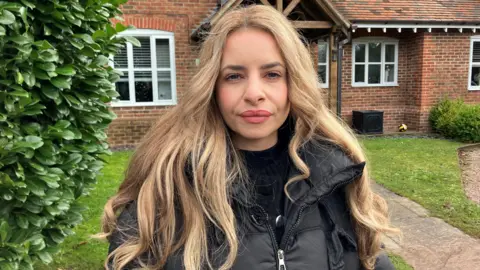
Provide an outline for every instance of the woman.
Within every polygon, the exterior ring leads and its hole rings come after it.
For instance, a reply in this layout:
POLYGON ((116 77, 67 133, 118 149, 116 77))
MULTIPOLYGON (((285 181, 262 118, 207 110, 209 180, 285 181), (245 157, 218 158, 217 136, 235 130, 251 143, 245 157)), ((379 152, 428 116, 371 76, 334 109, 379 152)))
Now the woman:
POLYGON ((251 6, 230 12, 217 22, 204 42, 200 55, 200 67, 181 103, 160 119, 146 136, 131 160, 125 179, 118 192, 105 206, 103 229, 111 244, 106 266, 116 269, 131 269, 137 267, 149 267, 153 269, 360 269, 394 269, 387 257, 381 253, 380 233, 397 232, 388 222, 385 200, 372 192, 362 151, 355 139, 326 108, 317 85, 316 75, 309 52, 288 20, 273 8, 264 6, 251 6))

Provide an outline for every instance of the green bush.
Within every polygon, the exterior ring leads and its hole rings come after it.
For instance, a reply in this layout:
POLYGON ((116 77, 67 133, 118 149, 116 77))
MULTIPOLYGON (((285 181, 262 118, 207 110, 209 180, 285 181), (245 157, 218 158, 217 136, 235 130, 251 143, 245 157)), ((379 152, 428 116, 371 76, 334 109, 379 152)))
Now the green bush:
POLYGON ((462 141, 480 142, 480 105, 476 106, 467 106, 462 110, 461 110, 456 119, 453 126, 453 130, 455 130, 455 137, 462 141))
POLYGON ((480 105, 475 106, 466 104, 460 99, 455 100, 443 99, 436 105, 432 109, 430 113, 429 120, 432 126, 433 130, 447 137, 457 139, 466 142, 480 142, 480 105))
POLYGON ((97 174, 104 164, 100 155, 109 153, 105 129, 115 116, 108 108, 107 103, 117 95, 113 84, 122 74, 109 66, 109 57, 115 54, 126 40, 138 44, 135 39, 115 37, 117 33, 127 29, 121 24, 112 27, 109 19, 121 14, 118 6, 127 0, 12 0, 0 2, 0 269, 33 269, 32 264, 39 260, 48 264, 64 238, 72 233, 71 229, 82 221, 81 208, 76 199, 88 192, 94 185, 97 174))

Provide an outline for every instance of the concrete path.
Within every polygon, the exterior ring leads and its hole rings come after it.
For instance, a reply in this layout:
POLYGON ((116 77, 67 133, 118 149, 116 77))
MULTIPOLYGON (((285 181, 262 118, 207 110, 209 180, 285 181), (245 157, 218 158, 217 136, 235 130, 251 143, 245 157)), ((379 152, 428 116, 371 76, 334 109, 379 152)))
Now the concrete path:
POLYGON ((403 242, 399 242, 398 239, 385 238, 384 242, 388 250, 403 257, 405 260, 417 270, 480 270, 480 240, 471 237, 440 219, 428 216, 428 211, 416 203, 387 190, 379 185, 374 184, 374 190, 383 196, 387 201, 389 205, 391 214, 391 220, 394 226, 399 227, 403 232, 403 242))

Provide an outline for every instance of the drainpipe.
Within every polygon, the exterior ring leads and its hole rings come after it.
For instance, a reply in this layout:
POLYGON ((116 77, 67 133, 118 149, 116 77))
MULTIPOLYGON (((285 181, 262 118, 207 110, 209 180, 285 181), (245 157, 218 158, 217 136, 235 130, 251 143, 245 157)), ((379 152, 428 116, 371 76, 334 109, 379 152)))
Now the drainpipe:
POLYGON ((335 36, 337 47, 337 105, 336 103, 337 115, 340 119, 341 117, 342 101, 342 70, 343 50, 343 46, 351 41, 351 34, 352 33, 348 32, 346 39, 339 41, 339 35, 335 36))

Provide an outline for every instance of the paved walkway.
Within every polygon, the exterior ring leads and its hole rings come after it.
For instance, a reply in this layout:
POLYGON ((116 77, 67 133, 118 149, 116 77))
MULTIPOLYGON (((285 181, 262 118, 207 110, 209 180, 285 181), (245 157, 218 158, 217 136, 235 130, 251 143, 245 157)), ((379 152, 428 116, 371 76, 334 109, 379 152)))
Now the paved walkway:
POLYGON ((384 242, 389 250, 401 256, 411 265, 417 270, 480 270, 480 240, 471 237, 440 219, 428 216, 428 211, 416 203, 395 194, 378 185, 374 184, 374 190, 383 196, 388 202, 390 209, 392 223, 403 231, 403 242, 399 242, 398 239, 385 238, 384 242))

